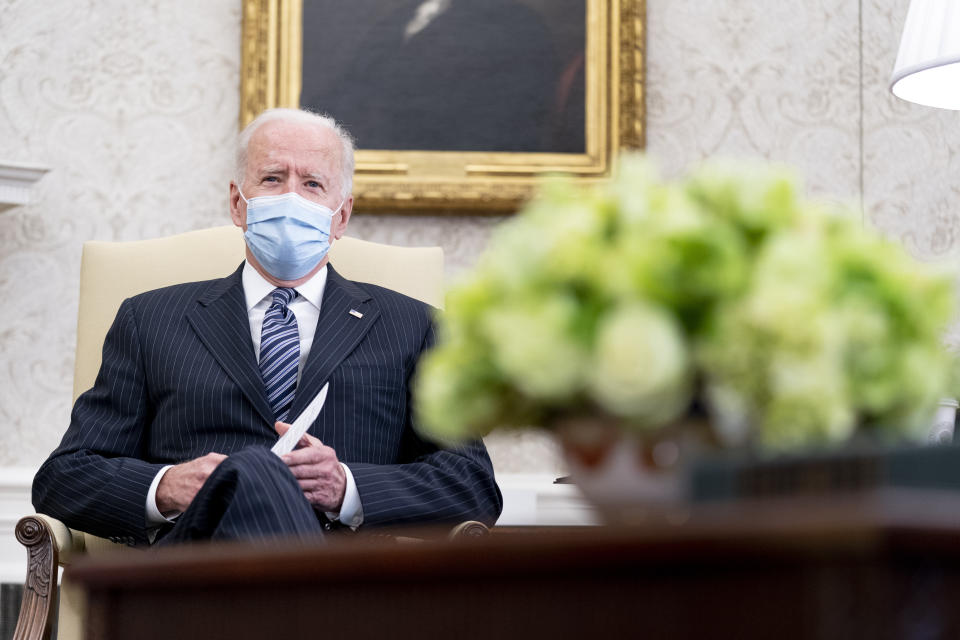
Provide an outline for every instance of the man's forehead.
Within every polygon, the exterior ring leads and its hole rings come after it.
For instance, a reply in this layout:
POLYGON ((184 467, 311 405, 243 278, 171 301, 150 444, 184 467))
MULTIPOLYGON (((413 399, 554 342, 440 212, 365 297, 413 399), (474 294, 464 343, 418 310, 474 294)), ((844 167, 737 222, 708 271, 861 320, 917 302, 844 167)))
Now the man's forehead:
POLYGON ((334 132, 327 127, 293 122, 277 121, 267 123, 258 129, 251 138, 248 148, 248 157, 252 160, 258 155, 257 164, 261 164, 294 159, 299 163, 308 162, 310 158, 325 165, 332 161, 339 165, 342 148, 339 139, 334 132))
POLYGON ((256 174, 261 175, 286 173, 292 170, 301 177, 314 178, 326 178, 335 173, 337 168, 331 163, 316 164, 306 163, 292 163, 283 159, 277 160, 265 158, 263 162, 248 167, 256 174))

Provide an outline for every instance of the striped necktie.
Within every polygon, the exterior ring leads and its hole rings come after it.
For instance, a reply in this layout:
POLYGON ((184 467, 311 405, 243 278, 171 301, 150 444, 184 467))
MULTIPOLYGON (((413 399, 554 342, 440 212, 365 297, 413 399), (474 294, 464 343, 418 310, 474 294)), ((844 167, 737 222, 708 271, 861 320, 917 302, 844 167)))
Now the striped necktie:
POLYGON ((268 399, 276 420, 286 421, 295 394, 300 352, 300 339, 296 318, 287 305, 296 297, 297 293, 293 288, 276 288, 272 293, 272 302, 265 315, 262 327, 259 364, 268 399))

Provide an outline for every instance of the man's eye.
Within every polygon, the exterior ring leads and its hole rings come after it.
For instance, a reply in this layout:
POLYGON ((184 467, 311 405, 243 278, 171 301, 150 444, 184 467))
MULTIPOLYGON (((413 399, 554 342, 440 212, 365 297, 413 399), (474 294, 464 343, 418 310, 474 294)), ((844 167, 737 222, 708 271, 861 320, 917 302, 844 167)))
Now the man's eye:
POLYGON ((263 182, 275 182, 278 180, 276 176, 268 176, 263 179, 263 182))
POLYGON ((320 188, 321 186, 319 182, 311 180, 306 183, 306 185, 310 188, 320 188))

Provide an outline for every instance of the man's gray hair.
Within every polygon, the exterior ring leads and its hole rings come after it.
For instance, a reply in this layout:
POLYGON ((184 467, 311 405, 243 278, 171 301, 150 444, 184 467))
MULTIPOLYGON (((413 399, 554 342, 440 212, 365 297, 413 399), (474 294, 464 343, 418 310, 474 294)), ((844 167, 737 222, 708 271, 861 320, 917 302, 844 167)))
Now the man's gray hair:
POLYGON ((266 123, 274 121, 283 121, 325 127, 333 131, 342 143, 341 161, 341 195, 344 199, 351 193, 355 165, 354 154, 354 141, 351 135, 333 118, 325 114, 320 114, 304 109, 282 108, 273 108, 264 111, 246 126, 239 136, 236 155, 236 184, 242 188, 245 176, 249 142, 255 132, 266 123))

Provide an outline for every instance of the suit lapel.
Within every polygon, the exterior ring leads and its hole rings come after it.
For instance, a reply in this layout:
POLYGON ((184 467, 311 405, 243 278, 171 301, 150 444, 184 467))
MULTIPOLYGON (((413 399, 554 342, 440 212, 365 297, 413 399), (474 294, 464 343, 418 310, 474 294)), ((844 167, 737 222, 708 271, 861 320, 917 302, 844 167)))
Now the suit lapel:
POLYGON ((221 366, 240 388, 257 411, 271 428, 274 422, 273 414, 266 397, 266 393, 253 348, 241 276, 243 264, 228 278, 214 281, 198 300, 198 304, 188 312, 187 319, 200 339, 221 366))
POLYGON ((373 325, 380 313, 375 301, 355 284, 339 275, 329 264, 328 275, 320 310, 317 328, 308 358, 289 415, 294 419, 316 395, 342 360, 353 351, 373 325))

